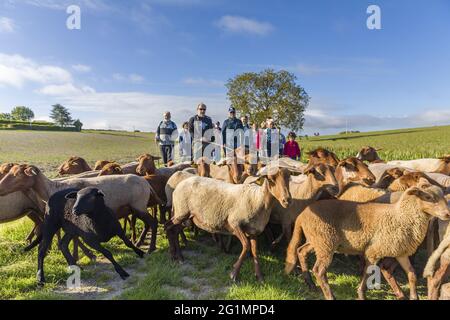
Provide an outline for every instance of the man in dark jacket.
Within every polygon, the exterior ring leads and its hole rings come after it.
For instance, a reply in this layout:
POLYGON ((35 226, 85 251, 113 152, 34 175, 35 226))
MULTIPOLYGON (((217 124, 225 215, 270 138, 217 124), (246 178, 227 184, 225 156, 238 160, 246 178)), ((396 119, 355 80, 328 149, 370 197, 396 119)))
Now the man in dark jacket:
POLYGON ((233 150, 228 149, 231 147, 235 149, 240 146, 243 133, 243 126, 242 121, 236 118, 236 111, 234 107, 230 107, 228 111, 229 111, 229 118, 225 120, 222 126, 222 132, 223 144, 225 155, 233 150), (230 136, 233 134, 235 134, 233 143, 231 146, 227 145, 227 131, 229 131, 228 135, 230 136), (241 130, 238 135, 235 131, 240 129, 241 130))
MULTIPOLYGON (((210 143, 214 141, 214 137, 208 138, 204 137, 205 132, 208 130, 213 130, 214 126, 212 121, 210 117, 206 116, 206 108, 207 110, 206 104, 200 103, 197 108, 197 115, 190 118, 189 123, 189 131, 193 140, 193 148, 192 157, 198 158, 202 156, 205 149, 210 143), (199 154, 200 146, 199 148, 201 142, 201 155, 199 154)), ((210 155, 203 155, 206 156, 212 156, 210 155)))

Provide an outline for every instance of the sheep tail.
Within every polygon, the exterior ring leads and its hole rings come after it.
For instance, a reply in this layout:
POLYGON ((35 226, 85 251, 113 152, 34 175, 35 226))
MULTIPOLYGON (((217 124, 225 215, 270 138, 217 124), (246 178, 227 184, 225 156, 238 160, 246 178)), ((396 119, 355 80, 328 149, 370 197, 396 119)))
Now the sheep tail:
POLYGON ((28 252, 32 250, 35 247, 41 242, 43 238, 42 234, 39 234, 35 240, 31 242, 28 246, 24 248, 24 252, 28 252))
POLYGON ((433 253, 428 260, 424 270, 423 277, 426 278, 431 277, 434 275, 436 263, 440 258, 444 252, 450 245, 450 237, 445 237, 439 245, 438 247, 433 253))
POLYGON ((296 266, 298 257, 297 254, 297 250, 299 247, 302 239, 303 229, 302 231, 301 219, 297 218, 294 229, 292 238, 287 249, 287 253, 285 267, 285 272, 286 274, 290 274, 296 266))

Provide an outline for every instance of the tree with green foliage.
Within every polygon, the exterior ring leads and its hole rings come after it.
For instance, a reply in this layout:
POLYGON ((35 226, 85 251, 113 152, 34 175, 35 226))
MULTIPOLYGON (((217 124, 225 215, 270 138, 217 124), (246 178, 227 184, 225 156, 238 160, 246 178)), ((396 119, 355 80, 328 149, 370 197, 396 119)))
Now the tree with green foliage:
POLYGON ((56 124, 62 127, 64 127, 73 123, 73 118, 72 120, 71 115, 68 109, 63 106, 59 104, 57 104, 52 106, 51 115, 50 113, 50 118, 53 119, 56 124))
POLYGON ((81 132, 83 124, 80 120, 81 119, 78 119, 73 122, 73 126, 75 127, 78 132, 81 132))
POLYGON ((0 113, 0 120, 4 120, 8 121, 12 120, 12 117, 10 113, 0 113))
POLYGON ((31 109, 24 106, 18 106, 14 108, 13 108, 11 112, 11 116, 14 120, 25 121, 30 121, 35 117, 34 113, 31 109))
POLYGON ((249 72, 238 75, 227 82, 228 96, 232 106, 240 113, 248 115, 253 122, 260 123, 270 117, 274 119, 276 123, 293 131, 299 131, 303 128, 304 120, 304 113, 309 103, 309 97, 305 90, 301 86, 296 83, 297 79, 295 75, 287 71, 282 70, 277 72, 271 69, 267 69, 259 73, 249 72))

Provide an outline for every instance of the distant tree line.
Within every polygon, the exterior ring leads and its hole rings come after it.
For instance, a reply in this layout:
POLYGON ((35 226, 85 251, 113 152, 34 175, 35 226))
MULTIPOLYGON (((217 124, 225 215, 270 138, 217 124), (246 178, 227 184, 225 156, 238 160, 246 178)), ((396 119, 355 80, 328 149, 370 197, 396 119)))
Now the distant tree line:
MULTIPOLYGON (((83 124, 79 119, 73 120, 70 111, 65 107, 60 104, 53 105, 51 110, 50 117, 54 122, 54 124, 64 129, 64 128, 73 127, 77 131, 81 131, 83 124)), ((27 107, 23 106, 17 106, 12 109, 10 113, 0 113, 0 120, 12 122, 30 122, 30 125, 35 117, 33 110, 27 107)))

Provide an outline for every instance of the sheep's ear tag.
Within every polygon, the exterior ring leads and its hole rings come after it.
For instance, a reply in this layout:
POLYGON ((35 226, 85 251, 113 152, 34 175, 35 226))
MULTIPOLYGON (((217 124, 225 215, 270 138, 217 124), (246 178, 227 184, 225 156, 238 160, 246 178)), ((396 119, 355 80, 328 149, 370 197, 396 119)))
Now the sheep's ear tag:
POLYGON ((77 162, 73 162, 72 165, 78 166, 80 164, 77 162))
POLYGON ((102 192, 104 191, 98 190, 97 195, 103 197, 105 197, 105 194, 102 192))
POLYGON ((67 199, 75 199, 77 196, 77 192, 72 192, 68 193, 65 197, 67 199))

